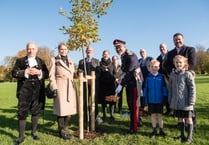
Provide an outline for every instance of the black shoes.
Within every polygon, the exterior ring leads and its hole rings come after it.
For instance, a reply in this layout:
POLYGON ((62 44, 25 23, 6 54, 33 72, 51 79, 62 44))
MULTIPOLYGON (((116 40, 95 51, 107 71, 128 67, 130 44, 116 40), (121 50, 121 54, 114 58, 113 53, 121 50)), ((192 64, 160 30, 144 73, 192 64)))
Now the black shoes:
POLYGON ((163 137, 167 136, 165 135, 167 134, 163 131, 160 131, 159 135, 163 137))
POLYGON ((150 138, 155 138, 157 136, 157 132, 155 131, 154 131, 150 134, 150 138))
POLYGON ((126 135, 134 134, 136 131, 132 130, 134 129, 129 129, 126 133, 126 135))
POLYGON ((60 135, 60 137, 64 139, 65 140, 70 139, 71 138, 71 134, 64 130, 61 130, 60 135))
POLYGON ((18 138, 14 143, 14 145, 18 145, 22 143, 24 140, 25 139, 20 139, 18 138))
POLYGON ((138 120, 138 127, 143 125, 142 119, 140 117, 138 120))
POLYGON ((37 135, 33 135, 35 136, 32 136, 34 140, 40 140, 40 139, 37 135))

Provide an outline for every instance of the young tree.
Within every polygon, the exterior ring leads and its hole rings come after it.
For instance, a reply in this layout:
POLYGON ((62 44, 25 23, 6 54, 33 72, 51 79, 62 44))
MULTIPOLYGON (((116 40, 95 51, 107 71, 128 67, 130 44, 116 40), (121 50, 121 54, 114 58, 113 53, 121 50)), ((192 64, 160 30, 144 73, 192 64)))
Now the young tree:
MULTIPOLYGON (((72 4, 72 8, 70 13, 66 13, 62 8, 60 9, 59 13, 66 17, 73 24, 69 27, 64 26, 59 30, 62 30, 65 34, 69 35, 69 38, 67 42, 68 45, 70 50, 82 50, 82 55, 84 59, 84 47, 85 47, 89 46, 92 42, 94 43, 100 40, 98 33, 98 24, 99 26, 97 19, 106 14, 107 14, 106 8, 110 8, 110 7, 113 1, 114 0, 69 0, 70 4, 72 4)), ((89 131, 89 116, 87 116, 87 131, 89 131)), ((84 76, 86 77, 87 72, 86 74, 85 58, 84 61, 84 76)), ((86 82, 86 88, 88 91, 88 87, 86 82)), ((88 101, 88 94, 87 96, 87 103, 88 101)))

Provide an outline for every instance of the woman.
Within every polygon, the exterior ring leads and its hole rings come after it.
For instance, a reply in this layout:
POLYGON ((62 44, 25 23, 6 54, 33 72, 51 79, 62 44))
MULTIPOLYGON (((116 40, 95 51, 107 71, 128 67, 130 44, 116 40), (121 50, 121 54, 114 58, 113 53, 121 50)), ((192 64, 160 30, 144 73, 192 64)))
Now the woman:
POLYGON ((59 54, 54 58, 51 59, 49 68, 49 72, 50 86, 52 90, 54 90, 55 95, 54 102, 54 108, 53 113, 58 116, 57 117, 59 135, 64 139, 70 139, 70 134, 67 130, 67 126, 70 119, 70 116, 76 114, 77 112, 77 108, 76 91, 75 86, 73 81, 74 71, 74 66, 73 62, 69 59, 67 55, 68 51, 67 45, 64 43, 60 43, 58 47, 59 54))
POLYGON ((100 85, 100 102, 102 103, 103 119, 104 121, 106 118, 106 104, 108 103, 110 106, 110 117, 113 121, 115 119, 114 116, 114 112, 115 102, 109 102, 105 101, 105 97, 108 96, 114 95, 115 93, 115 85, 114 83, 115 79, 113 75, 113 66, 111 62, 110 55, 109 51, 108 50, 104 50, 103 52, 103 56, 100 62, 100 79, 99 77, 100 85))

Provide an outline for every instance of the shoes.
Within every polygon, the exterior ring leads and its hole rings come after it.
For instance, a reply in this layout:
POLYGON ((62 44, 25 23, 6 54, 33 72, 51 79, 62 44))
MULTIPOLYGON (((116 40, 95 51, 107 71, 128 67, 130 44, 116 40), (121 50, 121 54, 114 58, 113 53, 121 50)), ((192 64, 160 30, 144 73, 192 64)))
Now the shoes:
POLYGON ((150 138, 155 138, 157 134, 157 133, 158 132, 154 131, 150 134, 150 138))
POLYGON ((40 140, 40 139, 37 135, 33 135, 35 136, 32 136, 34 140, 40 140))
POLYGON ((179 137, 175 137, 174 140, 183 142, 187 141, 186 137, 184 136, 177 136, 179 137))
POLYGON ((16 139, 16 141, 14 143, 14 145, 18 145, 22 143, 24 140, 25 139, 21 139, 20 138, 16 139))
POLYGON ((141 118, 139 118, 138 121, 138 126, 142 126, 143 124, 141 118))
POLYGON ((167 134, 163 131, 160 131, 159 135, 163 137, 167 136, 165 135, 167 134))
POLYGON ((97 124, 102 124, 103 122, 102 118, 100 117, 96 117, 96 120, 97 124))
POLYGON ((193 139, 187 139, 186 142, 188 144, 192 143, 193 139))
POLYGON ((61 130, 60 137, 64 139, 65 140, 70 139, 71 138, 71 134, 64 130, 61 130))
POLYGON ((115 120, 115 117, 113 116, 110 117, 111 120, 115 120))
POLYGON ((135 131, 132 129, 131 129, 127 131, 126 134, 127 135, 133 134, 137 131, 135 131))

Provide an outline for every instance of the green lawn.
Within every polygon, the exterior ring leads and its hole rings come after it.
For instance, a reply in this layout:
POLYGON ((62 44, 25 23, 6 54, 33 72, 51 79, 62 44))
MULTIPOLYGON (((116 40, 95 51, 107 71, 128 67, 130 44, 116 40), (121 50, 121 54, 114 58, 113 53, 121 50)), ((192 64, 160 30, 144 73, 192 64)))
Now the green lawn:
MULTIPOLYGON (((103 136, 91 140, 85 139, 80 141, 78 137, 74 137, 70 140, 63 140, 58 137, 57 128, 56 117, 52 113, 52 100, 47 99, 46 104, 46 108, 44 112, 42 112, 41 117, 39 121, 38 134, 41 139, 40 141, 35 141, 31 138, 30 133, 31 132, 30 128, 31 124, 30 117, 28 117, 25 137, 25 141, 21 144, 26 145, 78 145, 82 144, 101 145, 128 145, 141 144, 148 145, 146 144, 155 145, 174 145, 183 144, 180 142, 176 142, 173 138, 179 135, 179 131, 176 126, 177 122, 177 119, 170 116, 164 116, 164 129, 167 134, 167 138, 158 137, 151 139, 148 137, 152 130, 150 117, 143 118, 144 125, 138 129, 137 133, 133 135, 126 136, 125 133, 128 129, 129 123, 129 118, 121 116, 116 113, 116 120, 112 121, 107 118, 107 121, 100 125, 95 126, 98 130, 104 134, 103 136)), ((17 107, 17 100, 15 96, 16 87, 16 83, 11 83, 8 82, 4 83, 0 83, 0 144, 5 145, 11 145, 18 136, 17 119, 16 115, 17 107)), ((209 75, 199 75, 196 77, 197 99, 196 103, 197 117, 197 132, 194 136, 194 142, 191 144, 202 145, 209 145, 209 140, 208 142, 209 134, 208 132, 209 128, 209 116, 208 112, 209 102, 209 93, 208 89, 209 85, 209 75)), ((77 115, 72 117, 69 126, 69 130, 73 132, 78 130, 78 119, 77 115)), ((127 111, 127 105, 124 100, 123 111, 127 111)), ((102 116, 101 110, 99 115, 102 116)))

